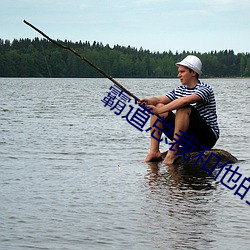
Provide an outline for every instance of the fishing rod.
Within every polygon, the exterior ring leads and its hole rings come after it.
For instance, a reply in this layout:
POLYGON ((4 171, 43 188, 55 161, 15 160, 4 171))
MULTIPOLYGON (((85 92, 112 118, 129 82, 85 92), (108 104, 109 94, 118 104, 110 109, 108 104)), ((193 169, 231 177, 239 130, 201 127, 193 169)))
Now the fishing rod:
POLYGON ((43 32, 34 26, 30 23, 25 20, 23 22, 35 30, 50 41, 51 42, 64 49, 68 50, 73 53, 81 59, 87 63, 92 67, 94 68, 100 73, 111 81, 115 84, 125 92, 138 101, 140 101, 140 99, 124 87, 109 75, 106 73, 101 69, 92 63, 92 62, 82 55, 81 55, 75 50, 68 46, 66 46, 51 38, 43 32))
MULTIPOLYGON (((77 51, 72 48, 68 46, 66 46, 51 38, 43 32, 30 23, 25 20, 24 19, 24 23, 29 26, 35 30, 51 42, 60 47, 64 49, 68 50, 90 65, 92 67, 115 84, 125 92, 138 101, 140 101, 140 99, 128 90, 118 82, 105 72, 94 64, 88 59, 84 56, 79 54, 77 51)), ((156 116, 160 119, 162 119, 162 117, 158 114, 153 114, 156 116)))

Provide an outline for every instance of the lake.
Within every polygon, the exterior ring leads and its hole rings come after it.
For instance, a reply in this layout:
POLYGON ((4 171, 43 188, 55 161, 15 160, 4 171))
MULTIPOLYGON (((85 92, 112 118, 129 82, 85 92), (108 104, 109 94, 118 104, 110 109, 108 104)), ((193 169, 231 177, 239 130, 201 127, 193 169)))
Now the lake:
MULTIPOLYGON (((242 200, 239 195, 234 195, 236 188, 231 190, 222 184, 219 179, 215 180, 206 171, 195 168, 168 167, 160 163, 151 164, 143 162, 149 148, 149 134, 145 131, 141 132, 121 117, 129 111, 128 106, 119 117, 101 102, 113 83, 106 79, 46 79, 0 78, 0 129, 1 133, 0 148, 0 249, 144 249, 249 249, 250 239, 250 206, 245 201, 250 199, 250 193, 242 200)), ((216 96, 218 117, 221 135, 215 147, 227 150, 240 160, 233 167, 239 166, 238 172, 242 174, 241 180, 250 176, 250 79, 205 79, 204 81, 212 86, 216 96)), ((116 79, 139 98, 155 95, 162 95, 179 85, 178 79, 116 79)), ((168 150, 168 145, 161 144, 161 150, 168 150)), ((231 181, 228 185, 236 184, 231 181)))

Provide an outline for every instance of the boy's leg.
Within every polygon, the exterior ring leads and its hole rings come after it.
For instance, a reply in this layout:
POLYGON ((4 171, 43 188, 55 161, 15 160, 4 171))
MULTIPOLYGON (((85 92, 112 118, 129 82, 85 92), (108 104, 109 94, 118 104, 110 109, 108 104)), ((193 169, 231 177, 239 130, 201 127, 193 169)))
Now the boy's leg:
MULTIPOLYGON (((174 132, 170 139, 173 141, 173 137, 177 140, 179 139, 175 137, 174 137, 176 132, 178 134, 181 129, 183 132, 187 131, 187 133, 190 137, 194 136, 197 140, 198 141, 197 148, 204 148, 201 146, 209 147, 207 148, 212 148, 215 144, 217 140, 216 136, 212 130, 207 124, 200 116, 197 110, 191 106, 187 106, 176 111, 176 115, 174 125, 174 132)), ((174 151, 169 150, 167 155, 163 162, 163 163, 168 164, 172 164, 177 157, 176 156, 177 150, 177 145, 176 143, 173 147, 174 151)))
MULTIPOLYGON (((152 115, 150 119, 150 127, 152 128, 150 132, 150 150, 144 161, 147 162, 153 161, 158 159, 161 158, 161 153, 159 149, 159 144, 161 143, 157 140, 155 138, 156 138, 160 140, 161 136, 161 131, 158 129, 154 127, 154 129, 153 128, 153 126, 156 120, 158 119, 157 116, 153 115, 152 115), (152 130, 155 130, 154 134, 154 138, 151 136, 152 130)), ((163 127, 162 123, 159 122, 157 125, 160 129, 163 129, 163 127)), ((161 116, 167 117, 168 113, 163 113, 165 114, 161 114, 161 116)), ((155 106, 159 107, 163 106, 163 104, 158 104, 155 106)))
MULTIPOLYGON (((174 133, 173 138, 175 138, 177 142, 179 140, 175 134, 178 134, 180 130, 184 131, 188 130, 189 126, 190 116, 191 112, 191 108, 190 106, 186 106, 186 107, 181 108, 176 111, 174 133)), ((178 148, 178 143, 174 144, 173 149, 175 151, 169 150, 163 162, 165 164, 173 164, 175 160, 178 156, 176 155, 178 151, 177 146, 178 148)))

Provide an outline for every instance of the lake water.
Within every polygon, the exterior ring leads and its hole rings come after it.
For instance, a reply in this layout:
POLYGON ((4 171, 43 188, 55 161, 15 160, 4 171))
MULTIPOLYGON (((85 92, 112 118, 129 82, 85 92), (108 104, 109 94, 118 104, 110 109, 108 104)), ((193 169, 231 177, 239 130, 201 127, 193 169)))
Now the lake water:
MULTIPOLYGON (((206 171, 193 168, 166 167, 166 165, 142 163, 149 149, 149 134, 138 130, 112 111, 101 102, 112 83, 106 79, 2 79, 0 81, 0 203, 0 249, 144 249, 250 249, 250 207, 246 202, 249 193, 243 200, 231 190, 209 176, 206 171)), ((216 95, 221 136, 215 147, 224 149, 230 152, 240 160, 237 164, 242 179, 250 176, 250 79, 208 79, 204 81, 212 86, 216 95)), ((153 95, 161 95, 179 85, 178 79, 117 79, 123 85, 140 98, 153 95)), ((167 150, 169 146, 162 144, 162 150, 167 150)))

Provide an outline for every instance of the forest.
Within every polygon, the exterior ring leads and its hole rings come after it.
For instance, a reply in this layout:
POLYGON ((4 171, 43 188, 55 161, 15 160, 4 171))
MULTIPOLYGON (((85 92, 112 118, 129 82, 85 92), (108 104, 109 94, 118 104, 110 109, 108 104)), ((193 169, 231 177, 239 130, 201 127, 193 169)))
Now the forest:
MULTIPOLYGON (((116 45, 111 48, 108 44, 104 45, 100 42, 94 42, 91 44, 87 41, 83 42, 61 41, 57 41, 72 48, 110 75, 117 78, 129 77, 152 78, 168 78, 177 76, 177 70, 175 63, 183 59, 186 55, 191 54, 198 56, 202 60, 203 66, 203 73, 202 77, 250 77, 250 53, 239 53, 235 54, 233 50, 213 51, 203 53, 192 51, 173 52, 169 50, 165 52, 151 52, 142 48, 138 49, 130 46, 124 46, 116 45)), ((45 39, 36 38, 32 39, 27 38, 25 39, 14 39, 13 41, 0 39, 0 77, 53 77, 78 78, 103 77, 100 73, 69 51, 59 47, 45 39)))

